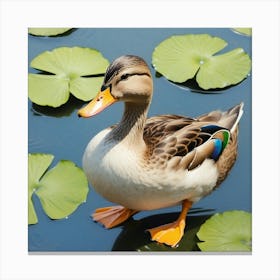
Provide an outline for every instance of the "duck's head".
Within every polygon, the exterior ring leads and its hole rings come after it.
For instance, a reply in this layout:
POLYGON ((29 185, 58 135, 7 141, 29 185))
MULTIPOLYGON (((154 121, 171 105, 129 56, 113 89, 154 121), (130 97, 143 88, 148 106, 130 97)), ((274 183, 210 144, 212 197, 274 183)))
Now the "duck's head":
POLYGON ((152 75, 146 62, 141 57, 130 55, 126 55, 118 58, 110 64, 105 74, 104 80, 100 91, 94 99, 84 107, 78 111, 78 115, 82 117, 90 117, 99 113, 109 106, 118 101, 121 101, 129 103, 150 103, 153 90, 153 86, 152 75))

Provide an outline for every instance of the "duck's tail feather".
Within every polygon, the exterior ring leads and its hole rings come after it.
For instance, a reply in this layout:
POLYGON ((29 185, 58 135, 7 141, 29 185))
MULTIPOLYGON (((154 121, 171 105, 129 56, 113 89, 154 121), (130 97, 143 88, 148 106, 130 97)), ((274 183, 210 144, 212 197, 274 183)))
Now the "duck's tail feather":
POLYGON ((243 112, 244 103, 242 101, 241 103, 235 106, 224 112, 218 111, 213 111, 205 115, 201 116, 197 119, 201 120, 199 121, 215 122, 222 127, 226 128, 227 129, 232 133, 236 128, 242 116, 243 112))
POLYGON ((234 130, 235 132, 236 127, 238 124, 243 114, 243 110, 244 104, 243 102, 233 107, 227 111, 223 113, 221 120, 219 122, 222 126, 230 130, 231 134, 234 130))

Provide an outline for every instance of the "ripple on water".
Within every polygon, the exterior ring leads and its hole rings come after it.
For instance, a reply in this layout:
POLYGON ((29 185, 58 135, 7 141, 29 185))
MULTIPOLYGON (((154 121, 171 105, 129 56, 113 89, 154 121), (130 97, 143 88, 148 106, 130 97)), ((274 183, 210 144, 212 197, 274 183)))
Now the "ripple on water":
POLYGON ((28 146, 30 151, 35 150, 37 150, 43 148, 43 144, 42 140, 41 140, 38 138, 32 138, 32 137, 30 138, 29 136, 28 141, 28 146))

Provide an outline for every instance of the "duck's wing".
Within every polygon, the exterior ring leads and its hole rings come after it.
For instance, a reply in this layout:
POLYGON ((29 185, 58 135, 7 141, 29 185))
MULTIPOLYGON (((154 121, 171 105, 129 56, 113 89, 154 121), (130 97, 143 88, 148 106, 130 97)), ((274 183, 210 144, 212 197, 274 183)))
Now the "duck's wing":
POLYGON ((216 121, 207 119, 205 121, 206 115, 201 119, 196 119, 174 115, 164 115, 148 119, 144 129, 144 139, 147 145, 149 158, 152 163, 165 168, 168 166, 174 169, 177 169, 181 168, 191 170, 198 166, 207 158, 218 160, 219 157, 227 144, 230 137, 230 133, 228 129, 220 126, 216 121))

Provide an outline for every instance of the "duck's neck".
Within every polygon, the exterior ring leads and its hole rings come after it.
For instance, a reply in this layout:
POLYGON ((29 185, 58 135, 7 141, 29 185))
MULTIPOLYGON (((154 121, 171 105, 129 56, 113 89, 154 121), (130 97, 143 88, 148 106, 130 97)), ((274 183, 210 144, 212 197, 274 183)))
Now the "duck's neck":
POLYGON ((149 103, 134 103, 126 102, 124 111, 123 116, 119 124, 114 128, 110 134, 110 140, 118 142, 122 141, 129 146, 136 148, 145 148, 145 143, 143 139, 143 132, 149 106, 149 103))

